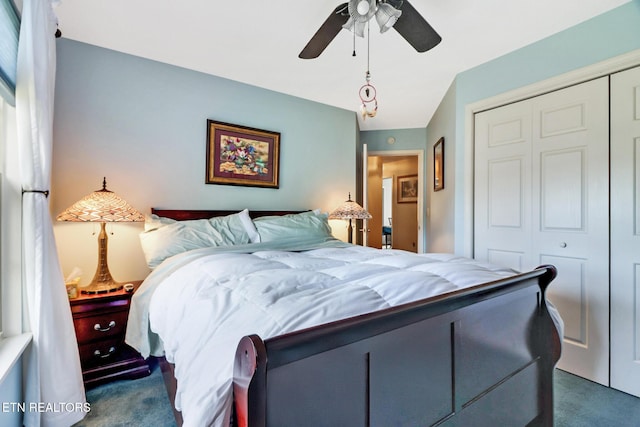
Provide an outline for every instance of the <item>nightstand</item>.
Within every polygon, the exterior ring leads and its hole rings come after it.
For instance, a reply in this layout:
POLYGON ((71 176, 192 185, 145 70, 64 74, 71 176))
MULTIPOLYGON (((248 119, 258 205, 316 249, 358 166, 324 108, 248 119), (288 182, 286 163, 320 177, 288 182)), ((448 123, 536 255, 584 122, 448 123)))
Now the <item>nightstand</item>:
POLYGON ((132 296, 142 281, 134 281, 134 291, 128 292, 123 290, 102 294, 87 295, 79 293, 77 298, 69 300, 77 339, 84 382, 86 387, 91 387, 111 380, 127 378, 131 379, 145 376, 150 374, 150 369, 146 360, 132 348, 124 343, 126 325, 132 296))

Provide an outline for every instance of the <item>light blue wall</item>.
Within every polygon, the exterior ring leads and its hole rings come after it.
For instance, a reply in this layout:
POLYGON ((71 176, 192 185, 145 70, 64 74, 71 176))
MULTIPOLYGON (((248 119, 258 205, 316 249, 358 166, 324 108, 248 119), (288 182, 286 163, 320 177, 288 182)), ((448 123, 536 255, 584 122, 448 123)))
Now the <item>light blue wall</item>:
POLYGON ((379 151, 412 150, 425 150, 427 138, 426 128, 413 128, 411 129, 398 129, 384 130, 360 131, 361 142, 368 145, 368 152, 379 151), (387 143, 388 137, 394 137, 396 142, 392 145, 387 143))
MULTIPOLYGON (((517 88, 590 65, 640 48, 640 0, 633 1, 578 25, 521 49, 459 74, 456 79, 456 101, 455 124, 456 144, 455 181, 460 184, 464 181, 465 174, 470 173, 464 169, 466 156, 473 155, 464 151, 464 114, 466 105, 517 88)), ((473 231, 465 228, 464 213, 465 188, 457 184, 455 194, 455 253, 464 253, 464 236, 469 234, 473 231)), ((440 117, 433 120, 450 120, 450 118, 440 117)))
MULTIPOLYGON (((349 191, 356 192, 356 146, 358 134, 356 113, 229 80, 61 38, 57 44, 57 75, 55 105, 51 212, 56 215, 83 196, 100 187, 103 175, 107 177, 108 186, 141 212, 149 213, 150 207, 206 209, 334 209, 349 191), (205 184, 206 156, 206 124, 207 118, 281 133, 280 189, 273 189, 205 184)), ((110 271, 118 281, 141 279, 147 272, 137 236, 142 226, 114 226, 115 234, 109 237, 110 271)), ((91 279, 96 263, 96 237, 71 223, 56 223, 55 228, 64 274, 77 265, 85 272, 85 284, 91 279)))
POLYGON ((0 381, 0 404, 5 404, 4 410, 0 409, 0 426, 18 426, 22 425, 23 413, 18 410, 17 404, 23 404, 24 400, 22 396, 22 371, 21 367, 22 359, 21 357, 10 369, 1 383, 0 381))
POLYGON ((426 252, 441 252, 450 253, 454 252, 454 237, 455 229, 454 224, 455 194, 456 184, 455 180, 456 138, 455 118, 456 106, 456 82, 454 81, 447 91, 442 101, 435 112, 427 128, 428 142, 427 146, 426 191, 427 196, 426 205, 426 230, 427 234, 426 247, 426 252), (433 147, 440 138, 444 138, 444 189, 434 192, 433 147))

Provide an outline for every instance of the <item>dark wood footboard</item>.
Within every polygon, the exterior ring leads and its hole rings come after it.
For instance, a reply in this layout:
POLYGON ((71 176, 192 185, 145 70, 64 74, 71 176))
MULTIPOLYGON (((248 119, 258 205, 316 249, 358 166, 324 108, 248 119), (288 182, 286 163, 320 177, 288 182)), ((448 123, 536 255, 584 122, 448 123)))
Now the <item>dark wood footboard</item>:
POLYGON ((556 273, 552 266, 543 266, 529 273, 381 311, 264 340, 254 335, 243 338, 238 347, 234 375, 234 394, 237 423, 241 427, 358 426, 553 426, 553 369, 560 356, 560 338, 548 311, 544 294, 556 273))
POLYGON ((160 366, 168 396, 170 402, 171 402, 174 415, 177 425, 180 426, 183 424, 182 413, 176 409, 174 404, 177 391, 177 381, 175 377, 175 366, 167 361, 165 357, 157 357, 159 367, 160 366))

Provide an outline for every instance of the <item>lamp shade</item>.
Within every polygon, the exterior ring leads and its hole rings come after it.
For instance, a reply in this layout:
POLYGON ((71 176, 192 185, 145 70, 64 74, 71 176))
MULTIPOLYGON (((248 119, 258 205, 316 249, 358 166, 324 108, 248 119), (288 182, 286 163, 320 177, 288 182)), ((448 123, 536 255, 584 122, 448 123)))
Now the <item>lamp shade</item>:
POLYGON ((349 199, 329 214, 329 219, 371 219, 372 215, 363 208, 356 202, 351 200, 349 194, 349 199))
POLYGON ((139 222, 145 220, 144 216, 125 201, 113 192, 106 189, 106 177, 103 181, 103 188, 95 191, 79 200, 57 216, 57 221, 86 222, 139 222))
POLYGON ((89 285, 80 291, 84 294, 94 294, 112 292, 123 288, 123 284, 118 282, 113 279, 109 270, 107 260, 107 249, 108 239, 105 227, 105 222, 138 222, 146 220, 143 215, 114 193, 106 189, 106 178, 103 178, 103 187, 82 198, 57 216, 57 221, 82 222, 100 222, 101 230, 98 239, 98 265, 93 279, 89 285))
POLYGON ((383 33, 394 26, 399 17, 401 16, 402 12, 396 9, 388 3, 382 3, 378 5, 378 9, 375 15, 381 33, 383 33))
POLYGON ((337 219, 348 220, 348 242, 352 243, 353 228, 352 227, 352 220, 359 220, 370 219, 373 217, 369 213, 356 202, 351 200, 349 192, 349 199, 329 214, 329 219, 337 219))
POLYGON ((350 0, 348 3, 349 18, 343 26, 343 28, 353 32, 359 37, 364 37, 364 32, 367 23, 375 14, 377 9, 376 0, 350 0))

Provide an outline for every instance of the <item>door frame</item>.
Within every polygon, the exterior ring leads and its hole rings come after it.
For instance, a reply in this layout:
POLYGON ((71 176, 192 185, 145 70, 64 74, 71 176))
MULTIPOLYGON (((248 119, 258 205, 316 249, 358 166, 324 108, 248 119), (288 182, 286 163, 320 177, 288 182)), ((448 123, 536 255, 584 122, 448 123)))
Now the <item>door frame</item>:
MULTIPOLYGON (((528 85, 466 105, 464 115, 464 171, 473 171, 475 158, 474 149, 475 133, 474 135, 475 122, 474 118, 476 113, 561 89, 631 68, 640 65, 640 49, 566 73, 528 85)), ((463 237, 463 254, 468 257, 473 257, 474 237, 474 213, 473 209, 474 199, 474 173, 466 173, 462 184, 464 197, 464 230, 468 230, 463 237)))
MULTIPOLYGON (((368 151, 365 143, 363 151, 366 166, 369 157, 389 157, 418 156, 418 183, 417 220, 418 227, 417 234, 417 253, 424 253, 425 247, 424 219, 425 193, 425 169, 424 150, 415 149, 411 150, 368 151)), ((367 175, 367 169, 365 166, 363 173, 363 207, 368 210, 367 191, 366 193, 368 176, 367 175)))

